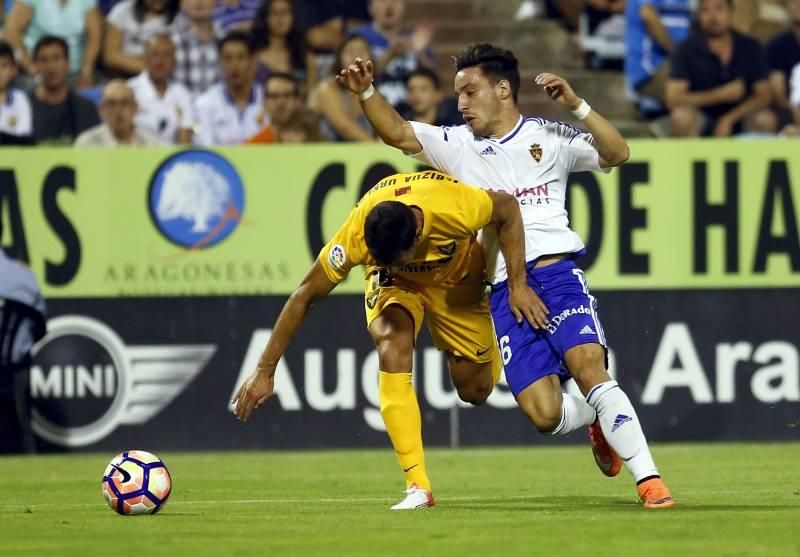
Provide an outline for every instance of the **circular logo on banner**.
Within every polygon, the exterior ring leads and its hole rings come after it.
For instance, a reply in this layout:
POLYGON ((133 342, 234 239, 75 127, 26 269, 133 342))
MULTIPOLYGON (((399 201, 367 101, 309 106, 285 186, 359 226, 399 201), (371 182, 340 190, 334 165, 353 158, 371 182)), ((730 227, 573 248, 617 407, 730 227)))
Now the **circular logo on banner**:
POLYGON ((163 236, 172 242, 186 248, 199 249, 215 245, 227 238, 238 226, 244 210, 245 196, 243 183, 234 166, 221 156, 211 151, 191 150, 174 154, 157 169, 151 181, 149 195, 149 206, 151 217, 163 236))

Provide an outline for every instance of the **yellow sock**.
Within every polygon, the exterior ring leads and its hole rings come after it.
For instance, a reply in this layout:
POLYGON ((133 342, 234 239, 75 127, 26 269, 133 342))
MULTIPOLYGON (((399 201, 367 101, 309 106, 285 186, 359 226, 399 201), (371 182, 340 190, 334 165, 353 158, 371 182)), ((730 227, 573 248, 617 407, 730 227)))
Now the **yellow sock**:
POLYGON ((379 379, 380 411, 404 474, 407 488, 416 483, 421 489, 430 490, 431 484, 426 472, 421 430, 421 414, 412 381, 412 373, 388 373, 380 371, 379 379))

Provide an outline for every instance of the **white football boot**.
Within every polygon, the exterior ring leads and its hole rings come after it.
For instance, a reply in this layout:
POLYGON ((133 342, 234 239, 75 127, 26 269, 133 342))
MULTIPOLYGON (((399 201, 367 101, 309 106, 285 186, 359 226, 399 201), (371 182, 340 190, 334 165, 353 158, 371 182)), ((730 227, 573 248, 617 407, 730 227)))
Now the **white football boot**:
POLYGON ((435 501, 430 491, 419 488, 416 484, 412 484, 412 486, 405 491, 406 497, 399 503, 391 507, 391 510, 411 510, 435 507, 435 501))

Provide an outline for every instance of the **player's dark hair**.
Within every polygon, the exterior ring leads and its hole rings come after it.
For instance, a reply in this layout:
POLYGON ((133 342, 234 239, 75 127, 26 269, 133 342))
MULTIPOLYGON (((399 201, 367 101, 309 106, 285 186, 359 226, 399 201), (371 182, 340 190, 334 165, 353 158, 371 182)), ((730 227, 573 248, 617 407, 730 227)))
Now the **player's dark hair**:
POLYGON ((63 38, 52 35, 45 35, 38 40, 33 49, 33 58, 35 59, 38 55, 41 49, 50 46, 56 45, 62 48, 65 58, 69 59, 69 48, 67 43, 63 38))
POLYGON ((416 77, 423 77, 430 80, 433 84, 436 90, 441 90, 441 81, 437 73, 429 68, 424 66, 420 66, 408 75, 407 82, 416 77))
POLYGON ((8 58, 15 65, 16 61, 13 48, 5 41, 0 40, 0 58, 8 58))
MULTIPOLYGON (((178 0, 167 0, 162 10, 159 14, 165 17, 168 25, 172 23, 180 8, 178 0)), ((143 23, 149 10, 146 4, 146 0, 134 0, 134 17, 139 23, 143 23)))
POLYGON ((386 266, 392 265, 402 253, 412 247, 416 234, 417 223, 412 209, 403 203, 395 201, 383 201, 372 208, 366 218, 364 228, 365 239, 369 252, 379 265, 386 266))
POLYGON ((225 45, 229 43, 239 43, 244 45, 249 55, 252 55, 254 51, 249 35, 243 31, 233 30, 235 31, 228 32, 218 43, 218 52, 221 54, 225 45))
POLYGON ((472 67, 478 67, 486 77, 495 82, 505 79, 509 82, 514 102, 517 103, 520 84, 520 77, 518 61, 511 51, 503 49, 487 43, 476 43, 468 47, 459 55, 455 59, 457 71, 472 67))

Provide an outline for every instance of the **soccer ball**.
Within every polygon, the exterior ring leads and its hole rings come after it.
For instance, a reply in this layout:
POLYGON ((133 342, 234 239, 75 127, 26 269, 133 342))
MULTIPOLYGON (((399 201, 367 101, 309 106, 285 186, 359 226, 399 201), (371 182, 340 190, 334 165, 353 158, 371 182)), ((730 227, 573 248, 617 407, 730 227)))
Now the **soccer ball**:
POLYGON ((139 450, 130 450, 122 453, 113 458, 106 468, 101 485, 102 491, 108 505, 119 514, 126 515, 156 514, 166 503, 171 491, 171 477, 163 461, 151 453, 139 450))

